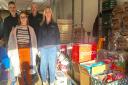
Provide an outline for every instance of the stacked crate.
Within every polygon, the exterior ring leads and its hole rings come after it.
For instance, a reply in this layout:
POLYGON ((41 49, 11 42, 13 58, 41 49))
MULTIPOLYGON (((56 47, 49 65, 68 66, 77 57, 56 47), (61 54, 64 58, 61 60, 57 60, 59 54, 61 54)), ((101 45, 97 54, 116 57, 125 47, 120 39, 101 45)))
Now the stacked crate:
POLYGON ((60 39, 61 43, 70 43, 72 39, 72 20, 60 19, 58 19, 57 22, 59 28, 60 34, 60 39))
POLYGON ((128 50, 128 13, 127 9, 128 7, 128 3, 124 3, 123 5, 119 6, 118 6, 114 9, 112 13, 113 13, 112 24, 112 35, 110 40, 110 44, 111 43, 109 47, 111 47, 111 50, 119 50, 117 51, 124 50, 128 50))
POLYGON ((104 8, 102 9, 111 9, 115 7, 117 3, 117 1, 115 0, 105 0, 103 3, 102 7, 104 8))
POLYGON ((115 6, 116 8, 117 2, 116 0, 104 0, 102 3, 102 33, 101 33, 104 38, 105 38, 104 47, 106 50, 108 47, 109 38, 111 30, 111 26, 112 22, 111 23, 112 19, 112 11, 115 6))

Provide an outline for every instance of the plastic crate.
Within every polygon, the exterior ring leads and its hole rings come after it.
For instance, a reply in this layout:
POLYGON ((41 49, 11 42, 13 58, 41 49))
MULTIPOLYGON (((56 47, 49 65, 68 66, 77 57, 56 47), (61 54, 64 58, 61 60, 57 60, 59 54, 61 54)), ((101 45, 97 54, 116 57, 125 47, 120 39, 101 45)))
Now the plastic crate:
POLYGON ((128 85, 128 77, 118 80, 112 82, 106 83, 100 80, 96 79, 92 77, 91 80, 91 85, 128 85))

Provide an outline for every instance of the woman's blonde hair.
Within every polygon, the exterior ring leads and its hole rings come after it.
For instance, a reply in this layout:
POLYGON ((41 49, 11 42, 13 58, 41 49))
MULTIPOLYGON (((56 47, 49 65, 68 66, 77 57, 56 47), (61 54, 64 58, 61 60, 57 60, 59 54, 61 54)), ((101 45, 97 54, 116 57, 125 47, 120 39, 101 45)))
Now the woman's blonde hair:
POLYGON ((46 23, 46 16, 45 18, 46 13, 46 9, 49 9, 51 13, 51 21, 53 21, 53 14, 52 10, 50 6, 46 6, 44 9, 43 14, 43 18, 40 24, 41 26, 45 21, 46 23))

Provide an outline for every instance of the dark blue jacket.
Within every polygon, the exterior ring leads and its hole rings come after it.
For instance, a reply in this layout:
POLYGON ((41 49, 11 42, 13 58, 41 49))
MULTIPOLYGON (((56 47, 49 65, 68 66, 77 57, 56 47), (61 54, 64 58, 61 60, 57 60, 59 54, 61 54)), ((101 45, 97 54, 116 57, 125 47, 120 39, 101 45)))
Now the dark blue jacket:
POLYGON ((44 23, 39 29, 38 34, 38 39, 37 37, 38 43, 38 48, 50 45, 56 45, 60 44, 60 35, 59 30, 57 24, 58 23, 52 22, 48 24, 44 23))

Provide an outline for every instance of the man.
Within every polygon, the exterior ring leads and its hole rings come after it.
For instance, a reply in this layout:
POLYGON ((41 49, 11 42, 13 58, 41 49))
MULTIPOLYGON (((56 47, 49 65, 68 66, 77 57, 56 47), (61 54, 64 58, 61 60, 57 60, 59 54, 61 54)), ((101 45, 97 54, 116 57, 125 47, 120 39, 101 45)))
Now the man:
MULTIPOLYGON (((38 30, 40 26, 40 24, 43 18, 42 13, 41 15, 38 11, 38 7, 36 3, 32 3, 31 6, 31 13, 30 13, 28 18, 29 20, 29 25, 33 27, 36 35, 36 38, 38 34, 38 30)), ((40 75, 40 68, 39 70, 40 66, 40 59, 38 56, 36 60, 38 61, 36 61, 37 63, 38 71, 40 75)), ((33 75, 33 79, 35 79, 37 75, 33 75)), ((38 38, 37 37, 37 42, 38 42, 38 38)))
POLYGON ((10 15, 4 19, 4 36, 5 44, 7 45, 10 33, 13 27, 15 27, 18 23, 18 16, 16 12, 16 7, 15 2, 11 1, 8 3, 8 7, 10 14, 10 15))
POLYGON ((32 26, 33 27, 36 34, 37 37, 37 35, 38 29, 42 20, 43 16, 42 18, 42 14, 39 13, 37 9, 38 9, 38 7, 36 3, 32 3, 31 6, 31 14, 29 14, 29 22, 30 26, 32 26))

